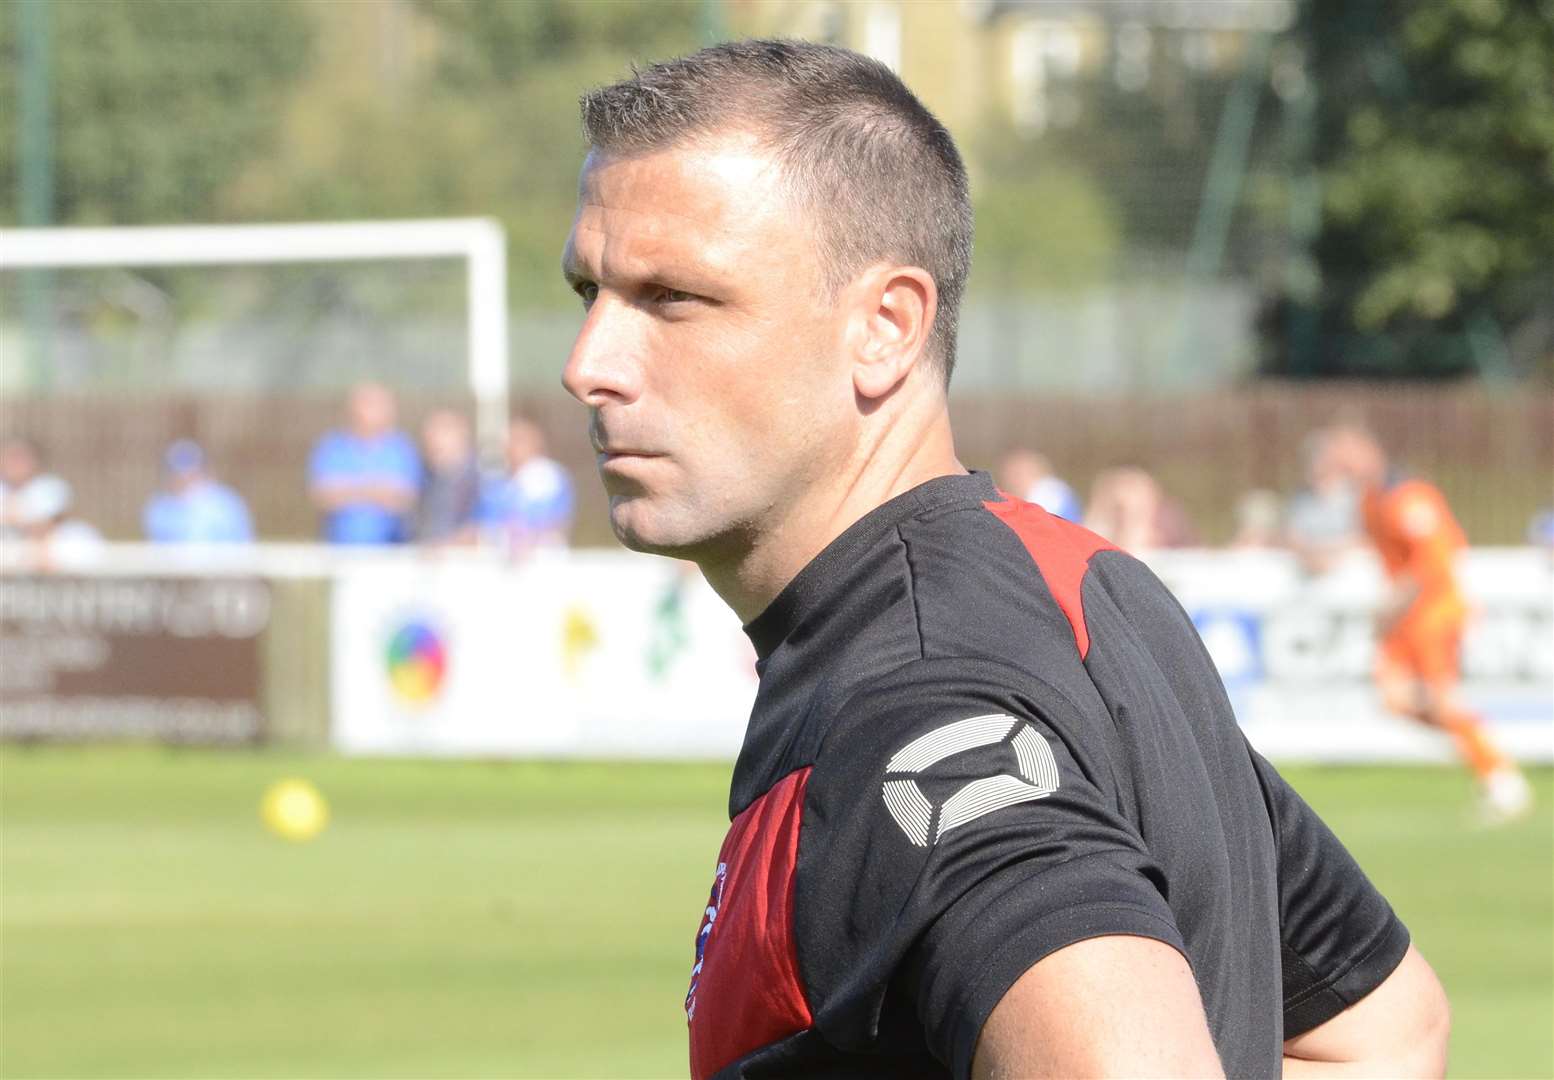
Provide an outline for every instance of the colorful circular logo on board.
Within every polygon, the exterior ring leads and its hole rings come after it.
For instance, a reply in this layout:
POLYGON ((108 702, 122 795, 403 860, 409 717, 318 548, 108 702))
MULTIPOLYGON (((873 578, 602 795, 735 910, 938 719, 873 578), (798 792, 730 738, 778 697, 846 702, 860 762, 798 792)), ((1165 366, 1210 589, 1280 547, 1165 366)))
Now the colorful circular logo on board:
POLYGON ((396 696, 409 704, 426 705, 436 697, 444 681, 447 663, 445 642, 435 628, 423 620, 409 620, 390 637, 386 652, 387 674, 396 696))

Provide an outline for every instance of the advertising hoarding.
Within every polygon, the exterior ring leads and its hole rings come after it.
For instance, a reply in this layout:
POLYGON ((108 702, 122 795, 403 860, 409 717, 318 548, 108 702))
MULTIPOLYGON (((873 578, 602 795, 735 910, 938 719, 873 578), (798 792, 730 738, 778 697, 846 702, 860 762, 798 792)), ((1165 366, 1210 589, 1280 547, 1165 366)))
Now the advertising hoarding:
MULTIPOLYGON (((333 597, 333 743, 354 753, 626 758, 734 758, 756 690, 753 652, 734 618, 690 565, 622 552, 557 553, 518 567, 439 560, 341 567, 333 597)), ((1441 735, 1384 713, 1370 679, 1375 653, 1374 613, 1384 585, 1373 559, 1359 557, 1324 578, 1307 578, 1285 552, 1164 552, 1147 560, 1181 600, 1221 672, 1239 719, 1255 746, 1280 760, 1344 761, 1451 760, 1450 743, 1441 735)), ((1461 570, 1477 611, 1464 644, 1464 693, 1511 752, 1527 760, 1554 760, 1554 565, 1545 551, 1510 549, 1469 552, 1461 570)))
POLYGON ((270 586, 260 579, 243 577, 71 576, 0 574, 0 736, 9 739, 87 741, 138 739, 215 744, 256 742, 265 728, 260 701, 260 640, 270 621, 270 586))

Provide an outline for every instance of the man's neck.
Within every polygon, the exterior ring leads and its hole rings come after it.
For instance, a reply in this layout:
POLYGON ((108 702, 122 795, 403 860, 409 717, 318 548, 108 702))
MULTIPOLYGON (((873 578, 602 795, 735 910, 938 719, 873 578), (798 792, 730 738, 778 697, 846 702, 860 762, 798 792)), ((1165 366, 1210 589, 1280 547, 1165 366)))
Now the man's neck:
POLYGON ((811 560, 855 522, 886 502, 934 478, 967 473, 956 457, 947 413, 942 408, 924 425, 895 424, 882 441, 848 464, 836 482, 807 494, 792 510, 768 526, 733 558, 698 560, 708 583, 746 624, 756 617, 811 560))

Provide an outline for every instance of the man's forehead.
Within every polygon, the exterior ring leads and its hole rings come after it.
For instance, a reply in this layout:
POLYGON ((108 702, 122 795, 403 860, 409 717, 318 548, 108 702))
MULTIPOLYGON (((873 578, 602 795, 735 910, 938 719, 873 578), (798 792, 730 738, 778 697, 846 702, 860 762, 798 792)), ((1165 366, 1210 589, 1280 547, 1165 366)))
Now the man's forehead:
POLYGON ((569 244, 568 259, 594 258, 598 244, 626 245, 634 256, 695 249, 710 263, 748 256, 748 249, 768 243, 772 232, 793 229, 793 212, 775 161, 748 136, 680 144, 663 150, 627 155, 593 152, 585 163, 580 180, 578 215, 569 244))

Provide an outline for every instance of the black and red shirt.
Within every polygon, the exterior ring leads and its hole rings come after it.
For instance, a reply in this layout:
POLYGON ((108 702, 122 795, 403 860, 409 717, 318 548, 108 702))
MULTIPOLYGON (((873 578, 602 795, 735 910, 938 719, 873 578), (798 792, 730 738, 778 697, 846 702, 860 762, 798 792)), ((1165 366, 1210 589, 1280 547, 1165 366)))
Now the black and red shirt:
POLYGON ((998 493, 984 473, 937 478, 885 504, 845 531, 746 628, 759 653, 760 687, 731 787, 731 827, 719 855, 686 1002, 693 1077, 968 1077, 982 1024, 1010 986, 1045 954, 1095 935, 1136 934, 1170 943, 1189 959, 1228 1075, 1279 1076, 1282 1039, 1310 1029, 1368 993, 1394 969, 1409 945, 1407 932, 1335 837, 1243 738, 1212 664, 1181 608, 1144 565, 1089 532, 998 493))

